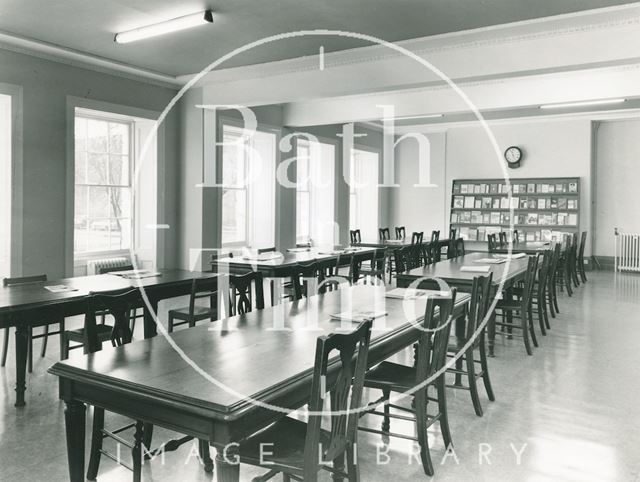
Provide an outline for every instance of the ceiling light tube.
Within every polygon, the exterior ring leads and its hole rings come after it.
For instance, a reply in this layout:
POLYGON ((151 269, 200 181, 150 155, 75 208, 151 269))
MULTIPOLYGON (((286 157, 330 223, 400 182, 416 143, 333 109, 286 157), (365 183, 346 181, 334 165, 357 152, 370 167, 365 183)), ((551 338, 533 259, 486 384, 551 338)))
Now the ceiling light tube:
POLYGON ((213 22, 213 13, 211 9, 204 11, 176 18, 155 24, 116 34, 114 40, 115 42, 123 44, 139 40, 187 29, 213 22))
POLYGON ((444 114, 439 113, 441 114, 418 115, 410 116, 404 116, 396 117, 396 120, 400 120, 419 119, 424 119, 439 118, 444 117, 444 114))
POLYGON ((616 99, 608 99, 589 101, 573 102, 567 103, 551 104, 541 105, 539 109, 557 109, 577 107, 594 106, 600 105, 617 104, 622 103, 627 100, 623 98, 618 98, 616 99))

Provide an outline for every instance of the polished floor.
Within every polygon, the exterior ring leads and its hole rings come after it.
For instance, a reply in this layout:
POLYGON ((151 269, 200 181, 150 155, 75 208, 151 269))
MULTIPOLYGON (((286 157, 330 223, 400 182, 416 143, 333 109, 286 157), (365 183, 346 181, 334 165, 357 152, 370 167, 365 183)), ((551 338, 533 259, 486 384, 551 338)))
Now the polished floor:
MULTIPOLYGON (((545 337, 539 337, 540 345, 532 357, 526 357, 521 340, 498 340, 497 355, 490 365, 496 399, 492 404, 482 393, 484 417, 475 417, 467 391, 449 390, 449 411, 455 453, 445 452, 437 424, 430 436, 437 481, 640 481, 640 314, 640 276, 599 272, 589 274, 589 282, 579 288, 573 297, 560 296, 560 317, 551 320, 553 330, 545 337)), ((47 357, 34 359, 34 372, 28 378, 27 407, 18 410, 14 408, 14 371, 12 360, 0 372, 0 481, 67 481, 67 471, 62 402, 58 401, 56 380, 45 371, 57 358, 56 342, 53 338, 47 357)), ((427 480, 418 461, 412 457, 412 442, 392 438, 389 446, 384 446, 378 436, 361 433, 359 447, 362 481, 404 481, 427 480)), ((177 452, 144 465, 143 480, 194 481, 215 480, 215 475, 205 474, 190 446, 184 446, 177 452)), ((130 480, 132 473, 103 457, 98 481, 130 480)), ((263 471, 242 466, 240 480, 247 480, 263 471)), ((412 426, 392 421, 392 429, 411 434, 412 426)), ((169 432, 157 430, 153 437, 158 441, 172 436, 169 432)), ((118 425, 118 421, 108 417, 107 424, 118 425)))

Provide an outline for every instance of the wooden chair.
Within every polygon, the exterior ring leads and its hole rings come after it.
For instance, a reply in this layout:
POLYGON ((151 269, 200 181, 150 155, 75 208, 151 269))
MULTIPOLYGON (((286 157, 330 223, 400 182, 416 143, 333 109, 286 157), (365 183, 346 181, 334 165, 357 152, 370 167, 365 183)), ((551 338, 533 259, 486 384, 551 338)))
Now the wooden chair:
POLYGON ((457 229, 452 227, 450 227, 449 234, 449 239, 452 240, 457 238, 457 229))
MULTIPOLYGON (((131 341, 130 323, 130 316, 133 309, 139 306, 140 300, 140 294, 138 289, 129 289, 100 293, 92 293, 88 296, 83 329, 65 331, 65 341, 67 348, 65 355, 68 355, 68 341, 80 342, 86 353, 93 353, 101 350, 103 342, 110 341, 113 346, 120 346, 131 341), (106 311, 114 318, 114 326, 96 324, 96 317, 100 315, 102 311, 106 311)), ((132 465, 121 463, 134 472, 134 480, 140 480, 141 468, 141 442, 150 442, 151 426, 140 422, 135 422, 111 431, 105 429, 105 409, 95 406, 94 410, 91 443, 87 473, 87 479, 94 480, 97 475, 102 454, 120 463, 118 456, 112 454, 103 449, 103 442, 105 438, 111 438, 131 449, 133 461, 132 465), (121 433, 135 427, 134 443, 127 441, 122 437, 121 433), (145 437, 144 427, 148 428, 145 437)))
POLYGON ((476 336, 474 341, 460 358, 456 359, 456 368, 449 368, 446 372, 454 374, 456 379, 454 385, 449 385, 449 388, 469 390, 473 406, 477 416, 482 416, 483 412, 477 385, 477 380, 482 378, 487 395, 490 401, 494 401, 495 399, 490 380, 485 342, 486 326, 476 333, 486 318, 492 301, 491 297, 492 273, 487 276, 474 278, 471 293, 471 301, 467 316, 465 337, 456 344, 448 344, 448 357, 454 357, 460 349, 476 336), (468 381, 466 386, 462 385, 461 380, 464 375, 468 381), (476 373, 476 364, 480 364, 480 370, 476 373), (478 352, 478 360, 474 357, 478 352))
POLYGON ((583 231, 581 234, 581 240, 578 254, 577 259, 577 265, 580 277, 583 283, 587 283, 587 279, 585 271, 585 263, 584 254, 586 245, 587 237, 587 231, 583 231))
POLYGON ((168 315, 168 332, 172 333, 176 327, 187 324, 191 327, 195 326, 196 322, 206 319, 213 321, 218 319, 216 281, 214 278, 204 278, 198 279, 194 278, 192 282, 189 305, 185 307, 169 310, 168 315), (205 306, 197 304, 199 300, 209 299, 209 306, 205 306), (181 320, 176 322, 175 320, 181 320))
POLYGON ((580 286, 580 281, 578 273, 577 263, 578 249, 578 233, 572 233, 572 243, 571 250, 569 254, 569 267, 571 278, 576 288, 580 286))
MULTIPOLYGON (((43 320, 53 322, 45 324, 43 328, 43 333, 34 335, 33 332, 33 327, 30 326, 28 330, 28 352, 27 356, 28 372, 31 373, 33 369, 33 339, 43 338, 41 350, 41 358, 46 355, 47 342, 49 336, 60 335, 61 338, 60 347, 61 358, 63 353, 63 347, 62 338, 65 327, 65 322, 64 318, 50 320, 43 320), (58 331, 49 332, 49 324, 54 324, 58 324, 58 331)), ((6 287, 30 284, 43 283, 47 281, 47 274, 24 277, 3 278, 3 286, 6 287)), ((1 366, 4 367, 6 363, 10 338, 10 327, 4 328, 4 336, 1 360, 1 366)))
POLYGON ((305 422, 287 416, 241 442, 238 451, 239 462, 270 469, 265 475, 253 480, 265 481, 283 472, 283 480, 288 481, 292 479, 313 482, 317 481, 320 470, 328 470, 337 481, 346 478, 350 481, 360 481, 357 459, 357 426, 362 400, 363 386, 372 322, 368 321, 361 324, 350 334, 332 334, 317 338, 313 378, 309 400, 309 421, 305 422), (321 424, 327 390, 331 392, 331 431, 322 429, 321 424), (339 364, 330 364, 329 359, 335 351, 339 357, 339 364), (265 454, 264 444, 269 444, 269 453, 265 454), (343 470, 345 454, 347 470, 343 470))
POLYGON ((451 240, 450 245, 447 251, 447 258, 452 259, 461 256, 465 256, 466 252, 464 244, 464 239, 460 238, 456 238, 458 239, 451 240))
MULTIPOLYGON (((135 308, 131 314, 130 319, 131 325, 131 329, 132 335, 135 331, 136 320, 144 318, 144 310, 141 308, 135 308)), ((99 269, 99 274, 107 274, 120 271, 125 271, 134 269, 133 265, 126 265, 128 266, 108 267, 104 267, 99 269)), ((106 321, 106 310, 96 315, 99 315, 101 319, 101 323, 104 324, 106 321)))
POLYGON ((411 244, 422 244, 424 236, 424 233, 422 232, 413 232, 412 235, 411 240, 411 244))
POLYGON ((519 243, 520 241, 519 233, 517 229, 516 229, 514 230, 513 231, 513 243, 519 243))
POLYGON ((508 244, 508 240, 507 233, 505 232, 500 232, 498 233, 499 239, 499 246, 502 248, 506 247, 508 244))
POLYGON ((351 244, 357 244, 361 243, 361 234, 360 229, 355 229, 357 230, 350 230, 350 240, 351 244))
POLYGON ((547 303, 551 314, 554 318, 559 312, 557 293, 557 273, 559 258, 560 260, 561 247, 560 243, 556 243, 553 247, 553 254, 551 264, 549 268, 547 284, 547 303))
POLYGON ((309 263, 299 263, 293 270, 291 277, 291 283, 293 287, 293 300, 299 300, 310 295, 314 295, 318 294, 318 290, 324 279, 324 272, 321 263, 317 262, 313 262, 309 263))
POLYGON ((389 228, 379 228, 379 237, 381 241, 385 241, 390 239, 390 232, 389 228))
MULTIPOLYGON (((548 307, 547 284, 549 277, 549 272, 551 268, 554 253, 550 250, 545 250, 541 255, 542 261, 538 267, 537 274, 532 292, 531 300, 532 312, 535 311, 537 316, 542 335, 546 337, 546 329, 550 329, 548 314, 548 307)), ((513 293, 518 296, 522 296, 523 288, 516 288, 513 293)))
POLYGON ((445 448, 451 446, 452 441, 449 427, 447 411, 444 373, 434 376, 444 367, 447 353, 448 341, 453 321, 451 317, 457 290, 453 287, 450 298, 428 298, 416 349, 415 364, 410 366, 384 361, 368 372, 365 377, 365 387, 382 390, 381 398, 369 404, 370 409, 368 413, 384 417, 381 430, 360 426, 359 430, 380 434, 384 437, 392 436, 418 441, 423 469, 427 475, 432 476, 434 472, 429 450, 427 430, 434 422, 439 422, 445 448), (406 420, 415 420, 417 437, 391 432, 390 423, 391 418, 406 420), (390 392, 403 393, 410 392, 413 397, 412 409, 390 403, 390 392), (430 416, 427 411, 429 399, 438 402, 438 413, 430 416), (435 387, 436 395, 435 399, 428 396, 428 390, 435 387), (391 409, 411 414, 413 417, 391 413, 391 409), (377 411, 377 407, 384 403, 383 412, 377 411), (439 317, 435 317, 436 308, 439 308, 439 317))
POLYGON ((490 253, 494 252, 499 248, 498 243, 496 239, 496 235, 494 234, 490 234, 487 236, 488 250, 490 253))
POLYGON ((387 263, 388 255, 387 249, 383 248, 380 248, 375 250, 370 263, 370 267, 360 268, 359 276, 364 279, 364 284, 367 284, 367 279, 372 284, 378 284, 376 279, 382 281, 382 284, 385 284, 385 272, 387 263))
POLYGON ((556 271, 556 288, 565 289, 569 297, 573 296, 571 266, 572 236, 568 236, 563 241, 561 254, 558 260, 556 271))
POLYGON ((496 310, 500 310, 503 316, 501 321, 495 321, 495 325, 506 328, 510 337, 513 329, 521 329, 526 351, 528 355, 532 355, 532 351, 529 336, 535 347, 539 346, 538 345, 532 321, 532 312, 531 303, 536 275, 539 261, 539 255, 530 256, 520 297, 516 298, 505 298, 497 303, 496 310), (514 316, 520 319, 520 325, 513 323, 514 316))
POLYGON ((230 289, 229 298, 229 304, 227 310, 228 316, 233 316, 247 313, 253 311, 253 309, 264 309, 264 301, 263 276, 261 272, 252 272, 240 275, 229 275, 229 282, 230 289))
POLYGON ((440 231, 438 230, 433 230, 431 236, 430 244, 431 243, 433 244, 438 242, 439 241, 440 231))
POLYGON ((406 236, 406 231, 404 226, 399 226, 401 227, 395 227, 395 233, 396 239, 404 239, 406 236))

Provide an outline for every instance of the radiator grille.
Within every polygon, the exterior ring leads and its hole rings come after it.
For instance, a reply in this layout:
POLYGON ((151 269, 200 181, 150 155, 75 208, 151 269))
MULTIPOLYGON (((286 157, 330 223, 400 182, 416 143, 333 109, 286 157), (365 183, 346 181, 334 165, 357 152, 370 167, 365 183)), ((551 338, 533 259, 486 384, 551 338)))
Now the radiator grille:
POLYGON ((640 234, 636 233, 616 233, 615 258, 614 262, 616 271, 627 271, 640 272, 640 234))
POLYGON ((87 275, 95 275, 100 274, 100 271, 105 268, 113 268, 129 266, 131 265, 130 261, 124 257, 118 257, 114 258, 110 258, 89 260, 87 263, 87 275))

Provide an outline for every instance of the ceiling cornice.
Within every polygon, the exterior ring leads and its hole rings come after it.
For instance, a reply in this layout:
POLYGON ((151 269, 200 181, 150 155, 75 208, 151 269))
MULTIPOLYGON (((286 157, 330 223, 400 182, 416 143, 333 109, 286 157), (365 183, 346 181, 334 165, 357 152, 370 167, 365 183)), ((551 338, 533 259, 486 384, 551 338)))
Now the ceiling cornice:
POLYGON ((183 84, 177 77, 140 68, 127 64, 118 62, 98 56, 21 36, 8 32, 0 31, 0 48, 11 51, 32 56, 39 58, 98 72, 116 75, 133 80, 176 89, 183 84))
MULTIPOLYGON (((640 2, 631 4, 516 22, 395 42, 395 44, 424 57, 437 53, 538 40, 571 36, 577 34, 625 28, 640 28, 640 2)), ((299 58, 212 71, 200 80, 199 85, 223 83, 235 80, 258 79, 318 70, 319 60, 318 54, 299 58)), ((403 57, 403 54, 382 45, 373 45, 353 49, 324 53, 324 69, 375 62, 403 57)), ((186 84, 196 73, 177 77, 186 84)))

